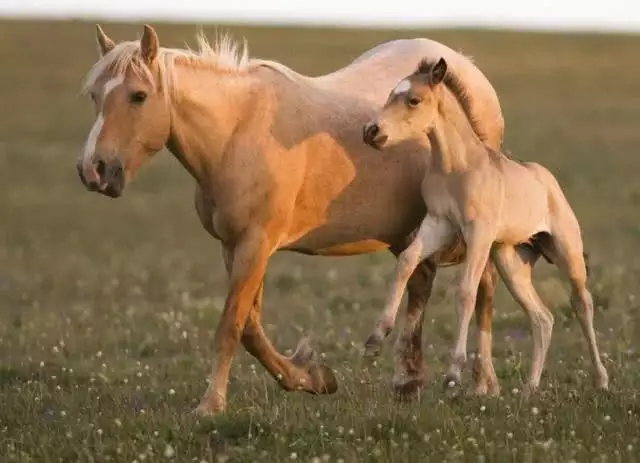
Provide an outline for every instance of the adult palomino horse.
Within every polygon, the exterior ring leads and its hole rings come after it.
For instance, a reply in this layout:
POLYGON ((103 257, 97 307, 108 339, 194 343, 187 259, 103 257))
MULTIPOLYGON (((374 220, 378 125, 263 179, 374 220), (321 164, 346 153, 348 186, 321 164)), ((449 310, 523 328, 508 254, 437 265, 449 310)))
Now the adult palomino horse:
MULTIPOLYGON (((445 55, 460 74, 461 80, 471 96, 470 110, 477 121, 478 136, 495 149, 502 143, 503 116, 493 87, 471 61, 439 43, 424 39, 395 41, 375 47, 341 70, 317 78, 305 77, 276 62, 251 59, 226 38, 211 46, 202 38, 199 51, 161 48, 155 30, 147 25, 140 40, 115 43, 98 27, 99 60, 90 68, 84 90, 91 95, 98 115, 76 168, 87 189, 117 198, 140 167, 154 154, 166 146, 196 180, 195 208, 205 229, 221 243, 230 286, 214 341, 215 358, 207 389, 196 411, 209 415, 225 408, 228 377, 232 358, 239 342, 255 356, 284 389, 321 393, 335 392, 336 380, 330 369, 313 361, 313 351, 302 342, 293 357, 283 357, 274 348, 260 326, 264 272, 269 256, 280 249, 315 255, 351 255, 389 249, 396 255, 405 248, 425 213, 419 190, 426 164, 420 152, 372 156, 373 149, 361 143, 361 126, 384 101, 388 88, 408 73, 421 56, 445 55)), ((411 393, 422 383, 422 338, 423 308, 430 294, 436 264, 459 262, 465 249, 458 243, 444 249, 433 259, 418 267, 408 284, 407 321, 398 339, 394 388, 411 393)), ((489 336, 494 284, 489 266, 481 283, 478 312, 482 331, 489 336)), ((480 365, 479 388, 491 387, 496 376, 490 363, 480 365)))
POLYGON ((572 303, 589 346, 596 384, 603 389, 608 388, 608 375, 599 355, 593 323, 593 302, 586 285, 587 277, 580 226, 566 198, 554 176, 539 164, 517 162, 486 146, 473 129, 474 122, 468 113, 467 99, 454 70, 447 70, 447 61, 442 58, 434 64, 435 60, 423 60, 416 71, 398 84, 375 121, 364 126, 365 141, 374 147, 384 148, 409 139, 428 140, 430 159, 423 185, 423 194, 428 212, 413 242, 398 258, 397 271, 383 315, 393 321, 409 275, 422 260, 463 235, 467 248, 459 289, 457 333, 451 366, 447 378, 459 382, 461 367, 466 358, 468 326, 473 312, 479 281, 489 259, 494 262, 502 279, 515 299, 530 317, 533 334, 533 356, 530 376, 525 388, 529 392, 538 387, 552 333, 553 317, 537 295, 531 280, 532 267, 537 257, 531 248, 515 246, 534 241, 548 260, 558 266, 570 279, 572 291, 572 303))

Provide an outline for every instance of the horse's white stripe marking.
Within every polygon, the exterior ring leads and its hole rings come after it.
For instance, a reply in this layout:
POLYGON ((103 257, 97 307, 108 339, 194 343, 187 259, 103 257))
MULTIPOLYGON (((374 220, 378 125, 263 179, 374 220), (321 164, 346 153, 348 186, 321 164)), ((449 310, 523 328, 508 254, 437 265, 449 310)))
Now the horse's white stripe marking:
POLYGON ((393 91, 394 94, 396 95, 404 93, 410 90, 411 86, 410 82, 406 79, 404 79, 399 83, 393 91))
MULTIPOLYGON (((85 147, 83 155, 83 162, 92 162, 93 155, 94 155, 97 142, 104 124, 104 120, 102 108, 89 134, 85 147)), ((124 76, 122 75, 109 80, 104 87, 104 95, 102 101, 104 102, 111 91, 112 91, 118 86, 122 84, 124 80, 124 76)))
POLYGON ((104 96, 103 101, 105 100, 108 95, 112 90, 124 82, 124 75, 120 75, 120 76, 114 78, 108 81, 105 85, 104 96))
POLYGON ((96 145, 102 129, 104 122, 102 111, 99 115, 90 132, 87 140, 85 146, 83 158, 83 162, 91 162, 95 149, 96 145))

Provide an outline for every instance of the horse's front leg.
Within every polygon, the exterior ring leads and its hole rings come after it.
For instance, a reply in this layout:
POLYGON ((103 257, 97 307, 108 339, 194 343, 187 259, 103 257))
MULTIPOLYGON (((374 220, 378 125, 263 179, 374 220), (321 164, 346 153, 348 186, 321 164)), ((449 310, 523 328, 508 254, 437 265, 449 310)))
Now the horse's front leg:
MULTIPOLYGON (((242 344, 251 355, 256 358, 277 381, 282 388, 288 391, 295 390, 301 390, 315 394, 334 393, 337 389, 337 379, 330 368, 318 362, 314 351, 305 338, 301 340, 294 354, 290 357, 283 356, 276 350, 264 332, 261 322, 264 283, 262 281, 255 297, 253 306, 248 316, 241 338, 242 344)), ((227 272, 231 273, 233 258, 233 250, 223 247, 223 255, 227 272)))
POLYGON ((273 247, 263 230, 251 230, 243 234, 243 238, 239 240, 233 248, 233 260, 230 273, 230 286, 225 305, 214 337, 214 362, 209 379, 209 385, 197 409, 198 414, 208 415, 225 410, 228 379, 233 356, 238 345, 248 317, 262 283, 268 259, 273 247))

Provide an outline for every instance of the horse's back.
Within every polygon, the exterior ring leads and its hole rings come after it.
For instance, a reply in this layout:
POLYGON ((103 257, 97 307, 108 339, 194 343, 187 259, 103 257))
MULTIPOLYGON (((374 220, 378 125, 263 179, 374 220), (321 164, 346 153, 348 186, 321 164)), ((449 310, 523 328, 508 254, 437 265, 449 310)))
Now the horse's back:
POLYGON ((314 78, 318 85, 358 95, 379 106, 384 104, 390 92, 401 79, 414 72, 421 60, 425 58, 435 61, 442 57, 446 59, 450 68, 460 79, 471 98, 471 116, 480 123, 480 127, 487 139, 487 145, 497 149, 501 146, 504 128, 504 121, 498 97, 495 90, 487 78, 469 58, 438 42, 424 38, 394 40, 381 44, 362 54, 345 67, 329 74, 314 78))

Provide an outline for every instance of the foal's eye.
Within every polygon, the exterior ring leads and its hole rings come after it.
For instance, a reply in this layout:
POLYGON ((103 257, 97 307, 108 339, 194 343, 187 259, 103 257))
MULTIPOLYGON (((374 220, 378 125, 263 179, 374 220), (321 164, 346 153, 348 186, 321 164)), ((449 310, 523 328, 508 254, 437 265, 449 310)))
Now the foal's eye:
POLYGON ((90 95, 91 100, 95 103, 97 102, 97 97, 95 93, 91 92, 90 95))
POLYGON ((132 103, 134 103, 138 104, 142 103, 146 100, 147 96, 147 94, 143 91, 137 91, 132 93, 130 98, 132 103))
POLYGON ((417 97, 411 97, 408 101, 408 105, 411 107, 415 107, 419 105, 421 103, 421 99, 417 97))

